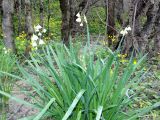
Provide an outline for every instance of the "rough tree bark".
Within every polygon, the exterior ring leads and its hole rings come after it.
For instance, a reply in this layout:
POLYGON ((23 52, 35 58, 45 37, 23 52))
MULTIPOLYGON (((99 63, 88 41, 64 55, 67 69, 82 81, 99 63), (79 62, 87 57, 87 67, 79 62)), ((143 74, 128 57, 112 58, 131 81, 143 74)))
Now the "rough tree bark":
POLYGON ((2 6, 2 0, 0 0, 0 21, 2 24, 2 17, 3 13, 2 6))
MULTIPOLYGON (((31 37, 31 34, 32 36, 34 29, 33 31, 32 20, 32 13, 30 0, 25 0, 25 26, 26 30, 25 30, 28 35, 28 37, 31 37)), ((29 39, 30 39, 31 38, 29 38, 29 39)))
POLYGON ((7 49, 9 49, 13 51, 14 52, 16 52, 15 45, 13 37, 13 21, 11 20, 13 20, 12 16, 13 18, 14 8, 14 1, 12 0, 3 0, 2 3, 3 14, 2 27, 3 31, 4 43, 7 49))
POLYGON ((19 35, 22 31, 22 1, 21 0, 17 0, 15 4, 16 14, 18 18, 18 33, 19 35))
POLYGON ((47 32, 48 36, 50 33, 50 21, 51 15, 50 4, 50 0, 47 0, 48 3, 47 14, 48 12, 47 17, 47 29, 48 27, 47 32))
MULTIPOLYGON (((155 45, 156 50, 155 51, 157 55, 158 53, 158 56, 160 56, 160 3, 159 1, 158 8, 159 6, 157 13, 156 12, 157 15, 155 21, 155 43, 154 41, 155 45)), ((160 57, 159 57, 159 58, 160 58, 160 57)))
POLYGON ((28 54, 31 49, 29 43, 30 45, 30 40, 33 33, 34 32, 32 24, 32 15, 31 4, 30 0, 25 0, 25 30, 27 34, 27 38, 28 42, 27 47, 26 45, 25 55, 28 56, 28 54))
MULTIPOLYGON (((107 32, 108 36, 113 36, 117 33, 116 32, 113 28, 115 28, 115 2, 117 1, 113 0, 108 0, 108 25, 111 27, 108 27, 107 32)), ((110 46, 112 42, 111 40, 108 41, 109 43, 110 46)))
POLYGON ((40 24, 43 28, 44 26, 44 1, 42 0, 40 0, 40 24))
POLYGON ((70 33, 69 22, 70 18, 69 15, 70 17, 69 6, 69 0, 59 0, 60 2, 60 7, 62 15, 62 21, 61 30, 61 34, 62 38, 61 36, 63 42, 66 44, 70 43, 69 42, 69 37, 70 33))
POLYGON ((19 5, 18 8, 18 14, 19 12, 18 17, 18 24, 19 22, 18 27, 18 32, 20 33, 21 30, 22 32, 22 22, 21 24, 22 16, 22 1, 20 0, 18 0, 19 5))
POLYGON ((2 16, 2 0, 0 0, 0 10, 2 16))

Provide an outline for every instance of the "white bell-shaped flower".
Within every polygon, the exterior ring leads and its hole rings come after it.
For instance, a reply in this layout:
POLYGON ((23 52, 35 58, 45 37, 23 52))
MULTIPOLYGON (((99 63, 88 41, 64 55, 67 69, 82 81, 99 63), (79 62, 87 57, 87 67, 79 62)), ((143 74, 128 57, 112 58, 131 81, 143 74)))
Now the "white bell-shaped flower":
POLYGON ((4 47, 3 49, 5 54, 9 53, 8 52, 8 50, 4 47))
POLYGON ((43 33, 47 33, 45 32, 48 30, 44 29, 42 31, 43 33))
POLYGON ((42 32, 41 34, 39 31, 38 36, 42 36, 42 32))
POLYGON ((83 27, 83 23, 80 23, 80 26, 83 27))
POLYGON ((124 36, 128 34, 128 31, 131 31, 131 27, 126 27, 125 29, 120 32, 120 34, 122 34, 124 36))
POLYGON ((42 28, 38 23, 38 25, 34 27, 35 31, 35 32, 39 32, 40 28, 41 30, 42 28))
POLYGON ((34 34, 33 34, 31 38, 32 41, 37 41, 38 40, 38 36, 34 34))
POLYGON ((79 12, 78 12, 76 16, 80 18, 81 16, 79 12))
POLYGON ((130 27, 126 27, 125 30, 127 31, 131 31, 131 27, 129 26, 130 27))
POLYGON ((32 39, 31 45, 32 43, 32 47, 37 47, 37 45, 36 41, 33 41, 32 39))
POLYGON ((125 30, 123 30, 119 33, 122 34, 124 36, 129 33, 125 30))
POLYGON ((82 21, 80 17, 79 16, 76 20, 76 22, 80 23, 82 21))
POLYGON ((45 43, 41 38, 39 41, 39 45, 41 45, 45 44, 45 43))

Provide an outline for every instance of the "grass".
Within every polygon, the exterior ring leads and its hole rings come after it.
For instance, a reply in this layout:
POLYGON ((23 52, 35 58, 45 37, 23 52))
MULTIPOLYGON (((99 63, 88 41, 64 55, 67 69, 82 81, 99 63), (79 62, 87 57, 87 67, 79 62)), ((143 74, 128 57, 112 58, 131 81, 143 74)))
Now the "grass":
MULTIPOLYGON (((10 53, 6 53, 2 50, 4 49, 1 49, 0 56, 0 71, 4 71, 9 73, 13 73, 16 67, 16 57, 10 53)), ((10 77, 6 75, 0 73, 0 90, 8 93, 11 93, 12 88, 13 84, 13 79, 10 77)), ((8 111, 8 99, 9 101, 8 97, 7 97, 0 95, 0 118, 1 120, 5 120, 6 118, 6 111, 8 111)))

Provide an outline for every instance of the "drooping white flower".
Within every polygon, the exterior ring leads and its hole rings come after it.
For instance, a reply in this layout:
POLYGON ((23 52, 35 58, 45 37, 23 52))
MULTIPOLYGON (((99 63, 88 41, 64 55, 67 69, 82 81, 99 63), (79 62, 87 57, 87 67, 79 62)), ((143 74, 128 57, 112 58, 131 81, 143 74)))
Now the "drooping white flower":
POLYGON ((80 23, 80 26, 83 27, 83 23, 80 23))
POLYGON ((37 47, 37 45, 36 41, 33 40, 31 41, 32 47, 37 47))
POLYGON ((7 52, 9 51, 4 51, 5 54, 9 53, 7 52))
POLYGON ((76 22, 80 23, 81 28, 82 27, 84 22, 87 23, 87 19, 85 15, 81 16, 79 12, 78 12, 76 16, 77 16, 76 22))
POLYGON ((39 31, 38 36, 42 36, 42 32, 41 34, 39 31))
POLYGON ((35 32, 39 32, 39 29, 35 29, 35 32))
POLYGON ((45 43, 41 38, 39 41, 39 45, 41 45, 45 44, 45 43))
POLYGON ((80 13, 78 12, 76 16, 79 18, 81 17, 80 13))
POLYGON ((125 30, 127 31, 131 31, 131 27, 129 26, 130 27, 126 27, 125 30))
POLYGON ((32 41, 37 41, 38 39, 38 35, 37 37, 34 33, 31 38, 32 41))
POLYGON ((123 30, 119 33, 122 34, 124 36, 129 33, 125 30, 123 30))
POLYGON ((80 17, 79 16, 76 20, 76 22, 81 23, 81 21, 82 21, 80 17))
POLYGON ((6 50, 5 46, 3 49, 4 50, 6 50))
POLYGON ((8 50, 4 47, 3 49, 5 54, 9 53, 8 52, 8 50))
POLYGON ((85 15, 84 16, 84 22, 88 23, 87 22, 87 19, 85 15))
POLYGON ((34 27, 35 31, 35 32, 39 32, 40 28, 41 30, 42 28, 38 23, 38 25, 34 27))
POLYGON ((120 34, 122 34, 124 36, 128 34, 128 31, 131 31, 131 27, 126 27, 125 29, 120 32, 120 34))
POLYGON ((44 29, 42 31, 43 33, 47 33, 45 32, 48 30, 44 29))

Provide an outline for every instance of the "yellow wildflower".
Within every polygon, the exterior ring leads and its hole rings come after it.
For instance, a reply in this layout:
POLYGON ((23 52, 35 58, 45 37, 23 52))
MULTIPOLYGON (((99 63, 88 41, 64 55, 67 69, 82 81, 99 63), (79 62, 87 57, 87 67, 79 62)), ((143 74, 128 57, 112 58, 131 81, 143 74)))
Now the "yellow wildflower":
POLYGON ((137 64, 137 60, 135 58, 133 61, 134 66, 135 65, 137 64))

